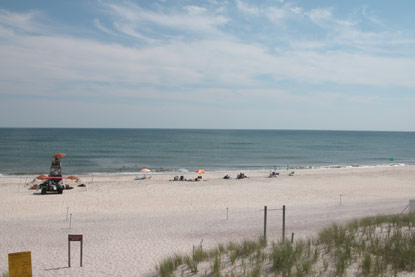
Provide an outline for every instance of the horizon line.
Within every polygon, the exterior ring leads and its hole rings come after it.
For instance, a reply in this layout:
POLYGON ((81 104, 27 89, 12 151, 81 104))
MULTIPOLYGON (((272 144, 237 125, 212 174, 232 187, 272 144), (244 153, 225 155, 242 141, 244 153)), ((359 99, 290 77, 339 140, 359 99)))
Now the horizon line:
POLYGON ((349 132, 406 132, 411 133, 415 132, 415 130, 369 130, 347 129, 287 129, 284 128, 280 129, 267 129, 257 128, 259 129, 251 128, 200 128, 168 127, 169 128, 163 127, 103 127, 0 127, 0 129, 100 129, 105 130, 103 129, 133 130, 139 130, 137 129, 146 130, 213 130, 221 130, 226 131, 224 130, 247 131, 325 131, 342 132, 340 131, 349 132))

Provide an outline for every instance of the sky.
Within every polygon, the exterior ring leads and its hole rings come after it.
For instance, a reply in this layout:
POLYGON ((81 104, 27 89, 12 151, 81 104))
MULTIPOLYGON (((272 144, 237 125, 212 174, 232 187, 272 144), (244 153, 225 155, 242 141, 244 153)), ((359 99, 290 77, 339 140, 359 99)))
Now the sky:
POLYGON ((259 129, 375 130, 392 131, 415 131, 415 21, 413 17, 415 2, 411 0, 393 1, 374 0, 370 1, 276 0, 252 1, 246 0, 162 1, 60 0, 18 1, 0 0, 0 127, 158 128, 259 129))

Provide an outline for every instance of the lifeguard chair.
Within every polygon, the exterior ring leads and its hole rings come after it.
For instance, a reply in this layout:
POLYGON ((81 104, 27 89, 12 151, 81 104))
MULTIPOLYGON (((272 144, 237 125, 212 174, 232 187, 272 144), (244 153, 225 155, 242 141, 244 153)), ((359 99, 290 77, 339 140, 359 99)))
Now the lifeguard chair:
POLYGON ((58 194, 62 194, 63 192, 63 185, 61 184, 62 180, 62 170, 60 160, 61 158, 65 157, 65 153, 58 153, 53 156, 54 158, 51 163, 50 169, 50 173, 46 181, 41 184, 39 188, 41 189, 41 194, 45 194, 48 192, 57 192, 58 194))

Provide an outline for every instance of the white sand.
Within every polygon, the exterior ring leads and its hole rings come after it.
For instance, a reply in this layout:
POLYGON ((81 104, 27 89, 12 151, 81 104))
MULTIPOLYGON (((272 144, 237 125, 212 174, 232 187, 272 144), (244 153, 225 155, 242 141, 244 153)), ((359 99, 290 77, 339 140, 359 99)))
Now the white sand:
MULTIPOLYGON (((7 252, 32 251, 33 276, 143 276, 151 273, 159 261, 173 253, 191 253, 192 245, 199 245, 203 239, 203 247, 214 247, 217 243, 246 238, 255 238, 263 233, 263 208, 265 204, 270 209, 279 209, 285 204, 287 208, 286 219, 287 237, 295 232, 295 238, 315 235, 318 230, 334 221, 343 222, 352 218, 385 213, 400 213, 408 203, 408 199, 415 199, 415 166, 309 170, 297 171, 291 178, 286 171, 280 171, 281 176, 277 178, 266 178, 268 172, 245 172, 250 178, 242 180, 222 180, 223 173, 205 173, 203 182, 171 182, 173 175, 153 175, 151 180, 134 180, 135 176, 94 177, 94 182, 89 184, 88 190, 78 187, 72 190, 65 190, 63 195, 42 195, 25 187, 21 178, 0 178, 0 274, 8 270, 7 252), (67 268, 68 249, 67 240, 68 234, 84 234, 84 254, 83 267, 79 268, 79 243, 72 243, 72 268, 67 268), (67 207, 72 215, 72 229, 66 219, 67 207), (226 208, 229 208, 229 220, 226 219, 226 208), (342 205, 340 205, 340 194, 342 194, 342 205)), ((281 210, 268 211, 268 239, 277 239, 281 237, 281 210)), ((91 177, 83 177, 83 183, 91 182, 91 177)), ((184 176, 189 178, 198 176, 190 173, 184 176)), ((235 171, 231 176, 236 177, 235 171)))

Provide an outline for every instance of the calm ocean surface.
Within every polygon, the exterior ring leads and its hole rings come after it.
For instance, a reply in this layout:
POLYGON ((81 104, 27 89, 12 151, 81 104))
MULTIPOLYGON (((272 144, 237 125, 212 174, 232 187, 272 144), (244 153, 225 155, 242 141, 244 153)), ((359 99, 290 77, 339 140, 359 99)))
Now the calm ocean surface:
POLYGON ((63 152, 68 155, 61 160, 64 175, 97 173, 107 174, 138 172, 143 166, 159 172, 181 171, 193 171, 200 168, 212 171, 284 168, 294 168, 352 166, 372 166, 396 164, 415 164, 415 132, 373 132, 351 131, 312 131, 290 130, 216 130, 162 129, 76 129, 0 128, 0 176, 5 175, 49 173, 49 168, 53 153, 63 152))

